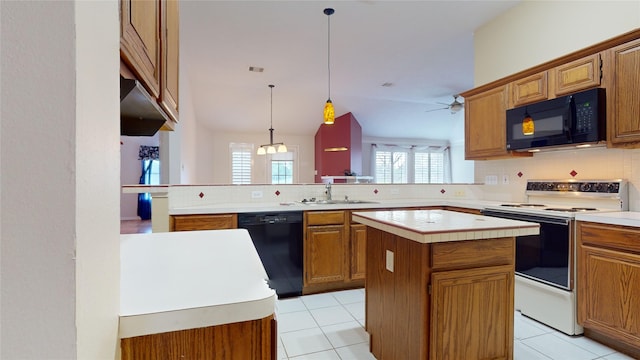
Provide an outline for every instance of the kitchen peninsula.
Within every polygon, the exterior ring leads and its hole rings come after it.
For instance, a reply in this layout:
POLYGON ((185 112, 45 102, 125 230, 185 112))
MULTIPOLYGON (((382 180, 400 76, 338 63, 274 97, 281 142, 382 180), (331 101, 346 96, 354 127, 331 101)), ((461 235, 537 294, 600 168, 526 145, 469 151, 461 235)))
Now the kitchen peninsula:
POLYGON ((130 234, 121 236, 121 295, 119 330, 123 360, 144 359, 253 359, 275 359, 276 350, 275 293, 266 283, 267 275, 249 235, 245 229, 230 230, 198 231, 175 233, 130 234))
POLYGON ((366 329, 370 336, 370 350, 378 360, 393 359, 513 359, 514 270, 515 236, 532 235, 539 233, 539 224, 488 217, 442 210, 407 210, 399 211, 353 212, 353 220, 367 226, 366 259, 366 329))

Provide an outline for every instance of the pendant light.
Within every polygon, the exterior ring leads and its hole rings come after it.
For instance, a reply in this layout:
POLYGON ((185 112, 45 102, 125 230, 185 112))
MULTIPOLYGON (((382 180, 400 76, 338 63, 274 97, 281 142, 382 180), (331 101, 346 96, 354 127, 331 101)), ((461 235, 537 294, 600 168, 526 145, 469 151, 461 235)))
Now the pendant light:
POLYGON ((325 104, 324 111, 323 120, 324 118, 324 124, 330 125, 334 123, 335 117, 335 113, 333 105, 330 96, 330 91, 331 85, 330 81, 331 77, 330 66, 330 16, 336 11, 332 8, 325 8, 323 12, 327 15, 328 23, 328 40, 327 45, 328 81, 328 99, 325 104))
POLYGON ((273 113, 273 91, 274 85, 269 85, 271 96, 271 101, 270 126, 269 130, 270 134, 270 144, 265 144, 260 146, 257 151, 257 155, 274 154, 277 152, 282 153, 287 152, 287 148, 284 143, 280 142, 281 143, 273 143, 273 131, 274 131, 272 123, 273 113), (275 149, 277 145, 277 150, 275 149))

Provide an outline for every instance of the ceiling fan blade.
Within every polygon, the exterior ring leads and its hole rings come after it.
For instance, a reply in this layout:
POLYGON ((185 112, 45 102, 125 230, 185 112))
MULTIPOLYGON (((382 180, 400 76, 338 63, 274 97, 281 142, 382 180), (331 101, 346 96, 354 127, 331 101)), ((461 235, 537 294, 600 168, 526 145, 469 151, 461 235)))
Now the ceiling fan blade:
POLYGON ((427 110, 424 112, 431 112, 436 111, 445 110, 449 109, 448 105, 447 107, 435 109, 427 110))

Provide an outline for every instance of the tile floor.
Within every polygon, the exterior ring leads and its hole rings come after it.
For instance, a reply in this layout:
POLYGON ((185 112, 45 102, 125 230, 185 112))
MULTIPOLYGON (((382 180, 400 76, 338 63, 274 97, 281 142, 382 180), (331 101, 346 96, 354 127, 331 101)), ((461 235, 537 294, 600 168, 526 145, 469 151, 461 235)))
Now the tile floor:
MULTIPOLYGON (((278 351, 278 359, 307 360, 340 360, 353 359, 362 360, 375 359, 368 349, 368 335, 364 329, 365 310, 364 301, 364 289, 356 289, 329 293, 309 295, 300 297, 277 300, 276 305, 279 338, 278 351)), ((585 360, 590 359, 613 360, 629 360, 633 359, 585 337, 580 336, 570 337, 524 316, 516 311, 514 325, 514 360, 554 359, 559 360, 585 360)))

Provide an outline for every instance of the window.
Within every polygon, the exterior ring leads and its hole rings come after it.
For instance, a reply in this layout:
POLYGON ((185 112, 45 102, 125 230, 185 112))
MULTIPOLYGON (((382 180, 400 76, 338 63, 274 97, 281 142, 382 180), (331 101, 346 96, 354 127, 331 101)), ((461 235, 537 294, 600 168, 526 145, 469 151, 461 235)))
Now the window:
POLYGON ((405 151, 376 151, 375 158, 375 178, 377 183, 407 183, 407 157, 408 153, 405 151))
POLYGON ((293 161, 289 160, 271 160, 271 184, 293 184, 293 161))
POLYGON ((249 144, 241 144, 233 143, 230 144, 231 158, 231 178, 231 184, 251 184, 252 162, 253 146, 249 144))
POLYGON ((270 164, 270 175, 272 184, 293 184, 295 180, 295 147, 289 146, 289 151, 285 153, 279 153, 268 155, 268 164, 270 164))
POLYGON ((372 149, 374 158, 373 161, 375 182, 380 183, 444 183, 451 177, 446 174, 449 170, 447 164, 448 159, 447 155, 448 147, 443 148, 439 146, 407 146, 405 147, 393 145, 378 146, 374 144, 372 149))
POLYGON ((143 168, 146 169, 149 165, 151 162, 151 167, 150 167, 148 175, 146 184, 155 185, 161 184, 160 183, 160 164, 159 160, 142 160, 143 162, 143 168))
POLYGON ((414 183, 444 183, 444 152, 416 152, 414 155, 414 183))

